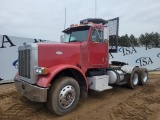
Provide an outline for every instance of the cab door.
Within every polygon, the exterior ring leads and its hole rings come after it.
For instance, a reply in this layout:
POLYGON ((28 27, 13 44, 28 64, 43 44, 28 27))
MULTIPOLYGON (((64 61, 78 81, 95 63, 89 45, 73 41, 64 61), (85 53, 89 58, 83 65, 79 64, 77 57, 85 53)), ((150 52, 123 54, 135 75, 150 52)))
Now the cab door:
POLYGON ((89 64, 93 67, 105 67, 106 64, 107 66, 108 60, 108 49, 107 45, 103 40, 103 31, 99 29, 95 29, 97 28, 93 29, 92 30, 91 39, 89 43, 89 64))

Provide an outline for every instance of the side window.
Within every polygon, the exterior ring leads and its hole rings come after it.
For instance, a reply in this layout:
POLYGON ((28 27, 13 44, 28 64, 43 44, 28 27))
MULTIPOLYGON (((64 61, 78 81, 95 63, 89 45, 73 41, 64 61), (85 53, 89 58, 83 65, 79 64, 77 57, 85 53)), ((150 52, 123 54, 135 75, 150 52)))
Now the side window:
POLYGON ((97 29, 93 29, 92 36, 92 41, 95 42, 103 42, 103 32, 102 31, 97 29))

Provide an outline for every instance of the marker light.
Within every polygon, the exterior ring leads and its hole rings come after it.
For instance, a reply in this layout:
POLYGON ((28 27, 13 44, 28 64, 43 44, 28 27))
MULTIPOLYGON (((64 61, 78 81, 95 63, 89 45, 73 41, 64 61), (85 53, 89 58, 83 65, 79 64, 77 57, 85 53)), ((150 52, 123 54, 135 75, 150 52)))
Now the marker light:
POLYGON ((76 24, 71 24, 70 27, 78 27, 80 25, 76 24))
POLYGON ((49 73, 49 69, 44 67, 37 67, 36 65, 35 69, 35 73, 39 75, 47 75, 49 73))
POLYGON ((88 24, 93 24, 93 22, 88 22, 88 24))

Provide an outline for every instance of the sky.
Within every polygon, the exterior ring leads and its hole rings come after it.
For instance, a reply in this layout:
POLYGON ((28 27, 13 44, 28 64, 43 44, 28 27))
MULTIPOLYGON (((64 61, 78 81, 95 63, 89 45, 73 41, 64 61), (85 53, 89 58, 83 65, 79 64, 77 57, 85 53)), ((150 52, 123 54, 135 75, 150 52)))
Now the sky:
POLYGON ((127 34, 129 35, 134 34, 137 38, 141 34, 156 32, 160 33, 160 0, 96 0, 96 8, 95 5, 95 0, 0 0, 0 35, 16 36, 17 37, 33 38, 45 40, 60 41, 60 37, 63 33, 62 34, 63 29, 68 27, 72 24, 77 24, 80 20, 88 18, 101 18, 107 20, 113 18, 120 17, 119 26, 119 36, 127 34), (66 26, 65 23, 65 6, 66 8, 66 26), (96 9, 96 15, 95 12, 95 7, 96 9))

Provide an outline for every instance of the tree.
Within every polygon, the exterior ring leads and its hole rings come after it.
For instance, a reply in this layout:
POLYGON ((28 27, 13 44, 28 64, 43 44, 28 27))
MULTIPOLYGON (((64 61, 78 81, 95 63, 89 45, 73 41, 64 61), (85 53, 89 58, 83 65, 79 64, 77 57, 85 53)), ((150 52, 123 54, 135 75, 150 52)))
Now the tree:
POLYGON ((139 46, 137 38, 135 38, 135 37, 132 33, 129 38, 130 44, 132 46, 139 46))
POLYGON ((152 34, 151 38, 152 37, 153 44, 154 42, 154 47, 159 47, 160 43, 160 37, 158 33, 157 32, 155 33, 152 32, 151 34, 152 34))
POLYGON ((149 33, 141 34, 137 39, 132 33, 129 38, 127 34, 126 34, 119 37, 119 44, 117 45, 125 47, 136 46, 145 46, 146 48, 151 47, 160 47, 160 34, 156 32, 154 33, 155 32, 149 33))
POLYGON ((145 45, 145 37, 142 33, 139 38, 139 41, 141 46, 145 45))
POLYGON ((129 45, 128 39, 128 35, 126 33, 125 37, 124 35, 120 37, 119 38, 118 46, 128 47, 129 45))

